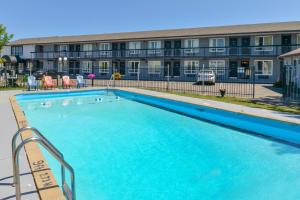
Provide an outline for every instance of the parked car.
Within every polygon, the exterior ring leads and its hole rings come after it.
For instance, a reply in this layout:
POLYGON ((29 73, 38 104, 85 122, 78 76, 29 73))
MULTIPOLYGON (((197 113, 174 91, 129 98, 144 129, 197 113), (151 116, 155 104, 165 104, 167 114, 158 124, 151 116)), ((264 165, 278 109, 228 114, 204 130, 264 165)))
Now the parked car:
POLYGON ((198 72, 197 77, 197 84, 200 84, 204 82, 204 83, 213 84, 214 86, 216 78, 215 74, 213 70, 202 70, 198 72))

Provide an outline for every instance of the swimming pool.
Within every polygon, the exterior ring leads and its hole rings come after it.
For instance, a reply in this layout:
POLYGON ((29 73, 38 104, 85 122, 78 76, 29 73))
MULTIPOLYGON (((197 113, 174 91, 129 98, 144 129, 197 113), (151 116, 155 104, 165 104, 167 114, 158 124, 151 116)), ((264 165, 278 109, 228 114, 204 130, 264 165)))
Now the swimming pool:
MULTIPOLYGON (((31 95, 18 95, 17 99, 31 126, 38 128, 64 155, 66 159, 73 167, 76 173, 77 195, 78 199, 216 199, 300 199, 300 193, 298 186, 300 182, 300 149, 294 146, 283 143, 278 140, 296 145, 300 143, 299 126, 281 122, 253 117, 219 110, 121 91, 111 91, 108 96, 104 90, 93 91, 31 95), (269 139, 257 136, 268 135, 269 139)), ((60 166, 48 155, 46 156, 58 180, 60 175, 60 166)))

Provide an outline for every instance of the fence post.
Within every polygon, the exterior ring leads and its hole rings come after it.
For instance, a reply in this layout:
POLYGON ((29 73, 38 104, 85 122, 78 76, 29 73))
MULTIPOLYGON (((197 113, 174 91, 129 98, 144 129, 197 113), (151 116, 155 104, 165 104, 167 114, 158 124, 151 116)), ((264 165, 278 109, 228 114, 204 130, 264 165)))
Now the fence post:
POLYGON ((252 68, 251 72, 252 70, 252 97, 254 100, 255 96, 255 83, 256 85, 255 80, 256 82, 255 77, 255 67, 253 64, 252 68))
POLYGON ((169 88, 170 74, 170 66, 168 63, 167 68, 167 87, 166 89, 168 92, 169 88))

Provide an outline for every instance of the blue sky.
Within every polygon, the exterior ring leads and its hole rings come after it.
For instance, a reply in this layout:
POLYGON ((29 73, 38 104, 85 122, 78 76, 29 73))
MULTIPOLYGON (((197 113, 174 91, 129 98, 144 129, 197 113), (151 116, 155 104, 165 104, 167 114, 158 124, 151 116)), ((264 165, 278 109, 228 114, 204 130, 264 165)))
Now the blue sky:
POLYGON ((0 22, 6 25, 9 32, 15 35, 14 39, 28 37, 62 35, 72 35, 135 31, 180 28, 223 25, 283 21, 300 21, 300 16, 299 12, 300 0, 197 0, 150 0, 146 1, 142 0, 84 0, 80 1, 76 0, 5 0, 1 2, 0 22))

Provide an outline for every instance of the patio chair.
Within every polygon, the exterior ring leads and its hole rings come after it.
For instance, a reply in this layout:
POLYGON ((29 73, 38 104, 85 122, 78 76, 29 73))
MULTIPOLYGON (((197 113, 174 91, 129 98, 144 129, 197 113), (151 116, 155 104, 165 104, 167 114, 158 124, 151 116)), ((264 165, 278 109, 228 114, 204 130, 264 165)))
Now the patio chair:
POLYGON ((54 88, 56 85, 55 81, 53 80, 51 76, 44 76, 43 79, 43 88, 46 89, 50 88, 54 88))
POLYGON ((35 88, 33 89, 38 90, 38 80, 37 82, 36 77, 31 75, 32 76, 29 76, 27 81, 28 91, 32 90, 31 89, 31 88, 35 88))
POLYGON ((76 77, 77 83, 77 88, 84 87, 86 86, 86 82, 84 80, 83 76, 79 75, 76 77))
POLYGON ((63 88, 70 88, 71 86, 75 86, 76 84, 76 82, 72 80, 71 80, 69 76, 64 76, 62 77, 63 83, 63 88))

